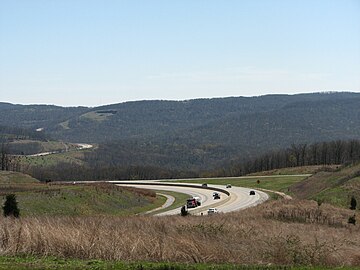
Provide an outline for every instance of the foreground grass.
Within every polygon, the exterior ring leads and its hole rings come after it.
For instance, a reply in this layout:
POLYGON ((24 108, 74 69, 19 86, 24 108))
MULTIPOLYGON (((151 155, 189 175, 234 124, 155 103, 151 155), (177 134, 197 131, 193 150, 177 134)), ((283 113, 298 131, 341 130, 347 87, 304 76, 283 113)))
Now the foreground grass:
MULTIPOLYGON (((133 270, 143 270, 147 269, 152 270, 204 270, 208 269, 217 270, 268 270, 277 269, 312 270, 324 270, 330 268, 324 267, 300 267, 278 266, 250 266, 242 265, 220 264, 193 264, 167 263, 161 263, 141 262, 129 263, 118 261, 90 260, 68 259, 63 259, 52 257, 16 256, 18 257, 6 256, 0 256, 0 269, 7 269, 11 270, 24 269, 71 269, 95 269, 93 270, 106 269, 133 270)), ((357 268, 344 267, 332 268, 330 269, 342 269, 344 270, 357 268)))
MULTIPOLYGON (((100 260, 108 262, 120 261, 125 262, 138 262, 142 261, 156 263, 173 262, 194 266, 199 264, 214 265, 250 265, 325 266, 329 267, 346 266, 351 267, 360 266, 360 227, 346 222, 353 211, 336 208, 323 203, 320 208, 316 202, 289 200, 279 200, 265 203, 258 206, 233 213, 199 217, 193 216, 150 217, 146 216, 118 217, 34 217, 15 219, 0 217, 0 255, 5 256, 35 255, 40 256, 53 256, 57 258, 69 258, 85 260, 100 260)), ((161 269, 183 269, 170 267, 161 269)))

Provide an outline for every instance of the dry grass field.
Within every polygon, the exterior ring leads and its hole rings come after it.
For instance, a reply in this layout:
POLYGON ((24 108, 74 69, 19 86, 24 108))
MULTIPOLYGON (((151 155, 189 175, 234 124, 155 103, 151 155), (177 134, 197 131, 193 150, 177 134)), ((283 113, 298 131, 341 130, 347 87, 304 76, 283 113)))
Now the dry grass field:
POLYGON ((315 201, 286 201, 280 200, 268 202, 259 206, 235 213, 200 217, 191 216, 187 217, 147 217, 141 216, 121 217, 29 217, 18 219, 0 217, 0 255, 20 255, 53 256, 67 258, 162 262, 184 262, 229 263, 253 265, 288 265, 337 266, 360 266, 360 226, 347 224, 348 217, 354 213, 350 210, 340 209, 324 204, 319 207, 315 201))

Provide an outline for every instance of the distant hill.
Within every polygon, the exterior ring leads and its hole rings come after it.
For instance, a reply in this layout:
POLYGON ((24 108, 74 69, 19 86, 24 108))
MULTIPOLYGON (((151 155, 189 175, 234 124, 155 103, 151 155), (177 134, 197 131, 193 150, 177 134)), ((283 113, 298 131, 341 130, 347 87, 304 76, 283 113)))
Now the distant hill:
POLYGON ((0 102, 0 113, 6 117, 0 117, 0 125, 22 127, 34 129, 43 128, 45 133, 55 139, 74 142, 100 143, 99 153, 108 155, 115 163, 140 164, 192 169, 210 167, 238 156, 254 156, 271 150, 283 148, 293 144, 335 140, 358 139, 360 134, 360 93, 315 93, 313 94, 285 95, 271 95, 255 97, 236 97, 192 100, 184 101, 144 101, 128 102, 92 108, 80 107, 67 108, 47 105, 16 105, 0 102))

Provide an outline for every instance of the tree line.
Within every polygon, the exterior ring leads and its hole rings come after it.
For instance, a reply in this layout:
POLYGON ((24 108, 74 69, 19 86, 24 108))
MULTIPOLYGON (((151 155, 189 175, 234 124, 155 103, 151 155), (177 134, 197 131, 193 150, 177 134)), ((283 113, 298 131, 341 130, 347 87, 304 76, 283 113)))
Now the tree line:
POLYGON ((360 140, 354 140, 347 141, 339 140, 334 140, 336 141, 314 143, 312 144, 293 144, 288 148, 264 154, 253 159, 249 160, 238 161, 224 169, 217 170, 218 176, 231 176, 244 175, 257 172, 283 168, 313 165, 335 165, 347 164, 359 161, 360 159, 360 140))
POLYGON ((9 154, 9 150, 6 144, 2 143, 0 147, 0 170, 3 171, 20 171, 21 169, 21 165, 19 157, 15 156, 9 154))
POLYGON ((10 142, 14 140, 18 140, 31 139, 35 140, 44 141, 47 139, 47 135, 42 131, 37 131, 32 129, 26 128, 17 127, 3 126, 0 125, 0 143, 5 143, 10 142))
POLYGON ((41 181, 47 182, 50 181, 90 181, 113 180, 140 180, 163 179, 185 178, 198 177, 199 173, 188 171, 178 171, 166 169, 158 167, 146 166, 99 166, 91 167, 82 165, 65 163, 61 163, 51 167, 33 166, 22 171, 41 181))
MULTIPOLYGON (((288 148, 267 153, 252 159, 246 160, 238 160, 227 165, 224 165, 215 170, 180 170, 173 168, 167 168, 159 166, 143 165, 133 165, 119 164, 107 165, 101 160, 83 165, 66 163, 59 163, 50 167, 34 166, 26 168, 22 168, 23 172, 27 173, 42 181, 68 181, 97 180, 129 180, 164 179, 185 178, 208 177, 239 176, 257 172, 283 168, 292 167, 314 165, 340 165, 360 161, 360 140, 353 140, 347 141, 337 140, 335 141, 314 143, 312 144, 293 144, 288 148)), ((16 162, 8 164, 14 167, 16 162)), ((5 155, 5 159, 9 157, 5 155)))

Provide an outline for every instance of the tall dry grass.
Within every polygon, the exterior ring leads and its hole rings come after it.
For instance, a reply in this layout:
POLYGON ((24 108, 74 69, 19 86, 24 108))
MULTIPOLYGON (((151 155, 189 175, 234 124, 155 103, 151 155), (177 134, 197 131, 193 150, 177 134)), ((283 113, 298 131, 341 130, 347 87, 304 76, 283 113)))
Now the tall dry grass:
POLYGON ((72 218, 68 217, 36 218, 24 218, 18 219, 0 218, 0 254, 7 255, 25 254, 112 260, 137 261, 160 261, 230 263, 249 264, 314 265, 334 266, 338 265, 360 266, 360 231, 359 226, 350 225, 346 223, 350 211, 323 205, 319 208, 315 202, 301 201, 274 201, 236 213, 199 217, 147 217, 141 216, 120 218, 94 217, 72 218))

